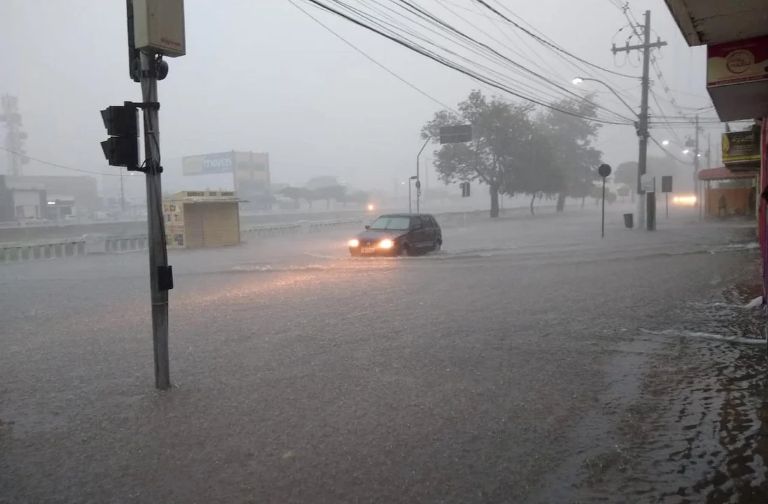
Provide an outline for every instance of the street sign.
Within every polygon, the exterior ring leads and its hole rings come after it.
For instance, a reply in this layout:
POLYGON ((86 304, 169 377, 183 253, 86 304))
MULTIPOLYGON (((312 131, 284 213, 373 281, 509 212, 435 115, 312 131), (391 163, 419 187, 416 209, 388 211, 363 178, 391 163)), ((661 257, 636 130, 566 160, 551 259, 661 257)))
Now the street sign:
POLYGON ((455 126, 440 127, 440 144, 453 143, 458 143, 467 142, 472 140, 472 129, 471 125, 459 125, 455 126))
POLYGON ((612 170, 609 164, 601 164, 598 169, 598 172, 600 176, 604 178, 608 177, 611 173, 612 170))
POLYGON ((641 188, 643 192, 655 192, 655 177, 649 174, 643 174, 641 177, 641 188))
POLYGON ((673 192, 672 185, 673 180, 673 176, 662 176, 661 183, 662 189, 661 187, 661 192, 664 193, 669 193, 673 192))

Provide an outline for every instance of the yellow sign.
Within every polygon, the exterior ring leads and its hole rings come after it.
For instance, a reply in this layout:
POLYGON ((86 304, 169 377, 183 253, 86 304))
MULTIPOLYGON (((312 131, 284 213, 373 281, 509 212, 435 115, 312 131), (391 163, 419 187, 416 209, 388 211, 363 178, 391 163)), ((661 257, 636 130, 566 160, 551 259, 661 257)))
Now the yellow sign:
POLYGON ((760 131, 758 127, 747 131, 733 132, 727 132, 722 135, 722 159, 726 167, 736 170, 741 169, 746 169, 759 168, 761 159, 760 139, 760 131))

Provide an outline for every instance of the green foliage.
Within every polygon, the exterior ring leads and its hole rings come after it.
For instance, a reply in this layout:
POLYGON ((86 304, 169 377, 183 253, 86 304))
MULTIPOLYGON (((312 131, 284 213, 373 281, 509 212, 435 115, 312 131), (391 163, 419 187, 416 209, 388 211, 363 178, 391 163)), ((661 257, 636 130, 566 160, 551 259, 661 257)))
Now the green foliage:
POLYGON ((626 161, 628 162, 623 162, 617 166, 613 176, 616 183, 623 184, 631 188, 637 185, 637 175, 638 163, 635 161, 626 161))
MULTIPOLYGON (((491 217, 498 216, 498 194, 559 195, 558 206, 569 196, 582 198, 590 195, 591 187, 598 176, 596 170, 601 161, 601 152, 591 145, 599 129, 599 124, 550 109, 535 116, 533 106, 506 102, 497 97, 487 98, 479 91, 475 90, 458 106, 459 114, 444 110, 439 112, 422 128, 422 137, 438 140, 440 127, 462 124, 471 124, 473 132, 472 142, 442 145, 435 153, 435 166, 439 176, 445 183, 476 180, 489 186, 491 199, 491 217)), ((582 116, 593 117, 596 112, 596 106, 583 100, 567 99, 556 103, 557 107, 582 116)))
MULTIPOLYGON (((557 167, 556 171, 559 176, 556 181, 558 193, 575 198, 582 198, 589 195, 595 180, 599 179, 596 169, 601 162, 602 153, 592 145, 600 128, 599 124, 550 109, 542 113, 537 120, 551 147, 551 162, 557 167)), ((591 117, 596 116, 596 106, 586 101, 569 98, 555 103, 559 109, 570 111, 582 116, 591 117)))

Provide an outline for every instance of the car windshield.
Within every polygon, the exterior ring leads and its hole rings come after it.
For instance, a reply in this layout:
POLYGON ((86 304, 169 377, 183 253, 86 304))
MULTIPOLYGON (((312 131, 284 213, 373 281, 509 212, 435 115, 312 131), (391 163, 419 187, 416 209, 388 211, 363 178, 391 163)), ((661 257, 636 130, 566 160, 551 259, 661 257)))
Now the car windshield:
POLYGON ((378 230, 405 230, 409 229, 410 221, 410 217, 390 217, 384 216, 379 218, 371 224, 370 228, 378 230))

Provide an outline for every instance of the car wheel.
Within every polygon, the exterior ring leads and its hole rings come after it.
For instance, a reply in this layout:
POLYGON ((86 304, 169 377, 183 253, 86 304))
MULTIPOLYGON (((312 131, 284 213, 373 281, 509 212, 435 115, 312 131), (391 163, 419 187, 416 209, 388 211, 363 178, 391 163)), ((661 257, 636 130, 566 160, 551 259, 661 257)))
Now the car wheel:
POLYGON ((407 243, 402 246, 402 253, 403 253, 408 256, 415 256, 416 254, 416 250, 409 245, 407 243))
POLYGON ((433 251, 437 251, 441 250, 442 243, 443 242, 439 239, 435 241, 433 247, 433 251))

